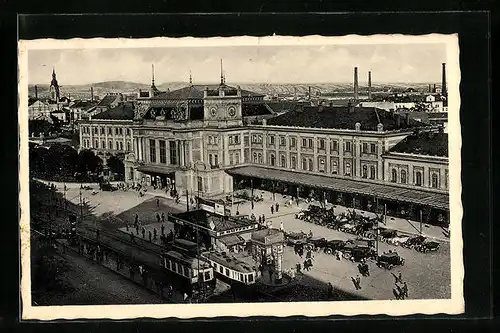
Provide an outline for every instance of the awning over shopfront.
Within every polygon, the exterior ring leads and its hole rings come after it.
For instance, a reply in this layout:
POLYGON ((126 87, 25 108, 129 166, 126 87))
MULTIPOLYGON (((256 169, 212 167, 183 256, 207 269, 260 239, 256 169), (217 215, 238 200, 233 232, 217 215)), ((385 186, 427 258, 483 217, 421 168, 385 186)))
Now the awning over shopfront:
POLYGON ((138 166, 137 171, 149 174, 153 174, 164 175, 170 174, 176 171, 176 167, 163 166, 149 165, 146 165, 142 166, 138 166))
POLYGON ((227 174, 265 179, 289 183, 341 192, 372 196, 377 198, 424 205, 445 210, 449 210, 449 195, 445 193, 437 193, 423 190, 419 190, 400 187, 382 184, 372 183, 340 178, 317 175, 252 166, 245 166, 226 170, 227 174))

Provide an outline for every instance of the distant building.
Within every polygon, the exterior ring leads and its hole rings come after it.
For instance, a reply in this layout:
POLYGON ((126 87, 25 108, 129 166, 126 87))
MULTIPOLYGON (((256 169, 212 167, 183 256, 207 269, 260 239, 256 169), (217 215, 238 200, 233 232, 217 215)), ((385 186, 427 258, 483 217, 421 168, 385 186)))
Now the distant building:
POLYGON ((106 111, 111 109, 117 106, 120 102, 125 102, 124 98, 122 94, 114 93, 109 93, 103 97, 98 103, 96 106, 96 113, 98 113, 106 111))
POLYGON ((54 101, 48 100, 34 99, 30 99, 28 103, 28 113, 29 119, 34 119, 39 117, 42 116, 50 118, 50 114, 54 111, 58 109, 58 105, 54 101))
POLYGON ((94 101, 86 100, 77 100, 79 101, 75 101, 75 103, 70 106, 71 111, 73 115, 73 118, 76 122, 76 120, 80 120, 89 117, 88 112, 92 110, 97 106, 98 102, 94 101))

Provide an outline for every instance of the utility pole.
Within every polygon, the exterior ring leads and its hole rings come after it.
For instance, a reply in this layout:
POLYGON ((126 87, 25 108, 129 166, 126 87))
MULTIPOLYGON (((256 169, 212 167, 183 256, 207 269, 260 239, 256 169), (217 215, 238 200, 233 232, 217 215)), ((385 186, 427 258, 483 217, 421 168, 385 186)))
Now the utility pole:
POLYGON ((252 211, 254 208, 254 193, 253 178, 251 178, 251 205, 252 211))
POLYGON ((422 209, 419 210, 420 215, 419 213, 420 217, 420 234, 422 234, 422 218, 423 220, 422 213, 422 209))

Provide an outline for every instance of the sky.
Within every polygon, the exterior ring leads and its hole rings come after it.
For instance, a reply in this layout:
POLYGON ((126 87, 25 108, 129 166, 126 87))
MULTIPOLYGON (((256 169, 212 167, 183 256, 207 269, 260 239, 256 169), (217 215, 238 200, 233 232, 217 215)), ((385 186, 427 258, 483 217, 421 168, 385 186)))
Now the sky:
POLYGON ((358 66, 360 83, 367 81, 367 72, 372 71, 372 83, 439 83, 441 79, 441 63, 446 62, 446 44, 408 44, 404 45, 386 44, 360 45, 288 46, 242 46, 151 48, 30 50, 28 56, 29 84, 50 84, 52 68, 56 70, 58 82, 62 86, 94 83, 108 81, 126 81, 149 84, 151 80, 151 64, 155 65, 155 81, 157 85, 170 82, 188 82, 191 71, 194 84, 218 83, 220 79, 220 60, 222 60, 227 83, 347 83, 353 81, 353 67, 358 66))

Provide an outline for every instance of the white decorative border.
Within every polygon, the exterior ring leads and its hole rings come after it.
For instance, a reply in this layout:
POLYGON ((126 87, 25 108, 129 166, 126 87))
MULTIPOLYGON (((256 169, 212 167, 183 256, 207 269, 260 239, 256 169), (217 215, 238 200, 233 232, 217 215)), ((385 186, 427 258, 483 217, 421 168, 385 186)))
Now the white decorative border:
POLYGON ((44 39, 29 41, 19 41, 18 47, 19 67, 18 77, 19 107, 18 114, 20 134, 20 168, 19 172, 20 186, 19 193, 20 199, 21 273, 22 320, 34 319, 46 320, 63 319, 123 319, 144 317, 155 318, 184 318, 228 316, 242 317, 257 316, 304 316, 308 317, 338 315, 385 314, 395 316, 414 314, 459 314, 464 312, 463 283, 464 276, 462 231, 461 224, 463 212, 461 202, 461 130, 459 116, 460 97, 459 92, 460 77, 458 35, 431 34, 422 36, 388 35, 328 37, 318 36, 295 37, 283 36, 256 37, 196 38, 104 39, 105 38, 64 40, 44 39), (192 47, 219 46, 271 46, 282 45, 305 46, 309 45, 380 44, 426 44, 437 43, 446 45, 448 89, 449 101, 448 105, 450 184, 450 245, 451 267, 451 299, 440 300, 368 301, 316 302, 203 304, 169 305, 119 305, 97 306, 31 306, 30 259, 28 141, 28 67, 27 62, 29 50, 53 49, 100 48, 192 47))

